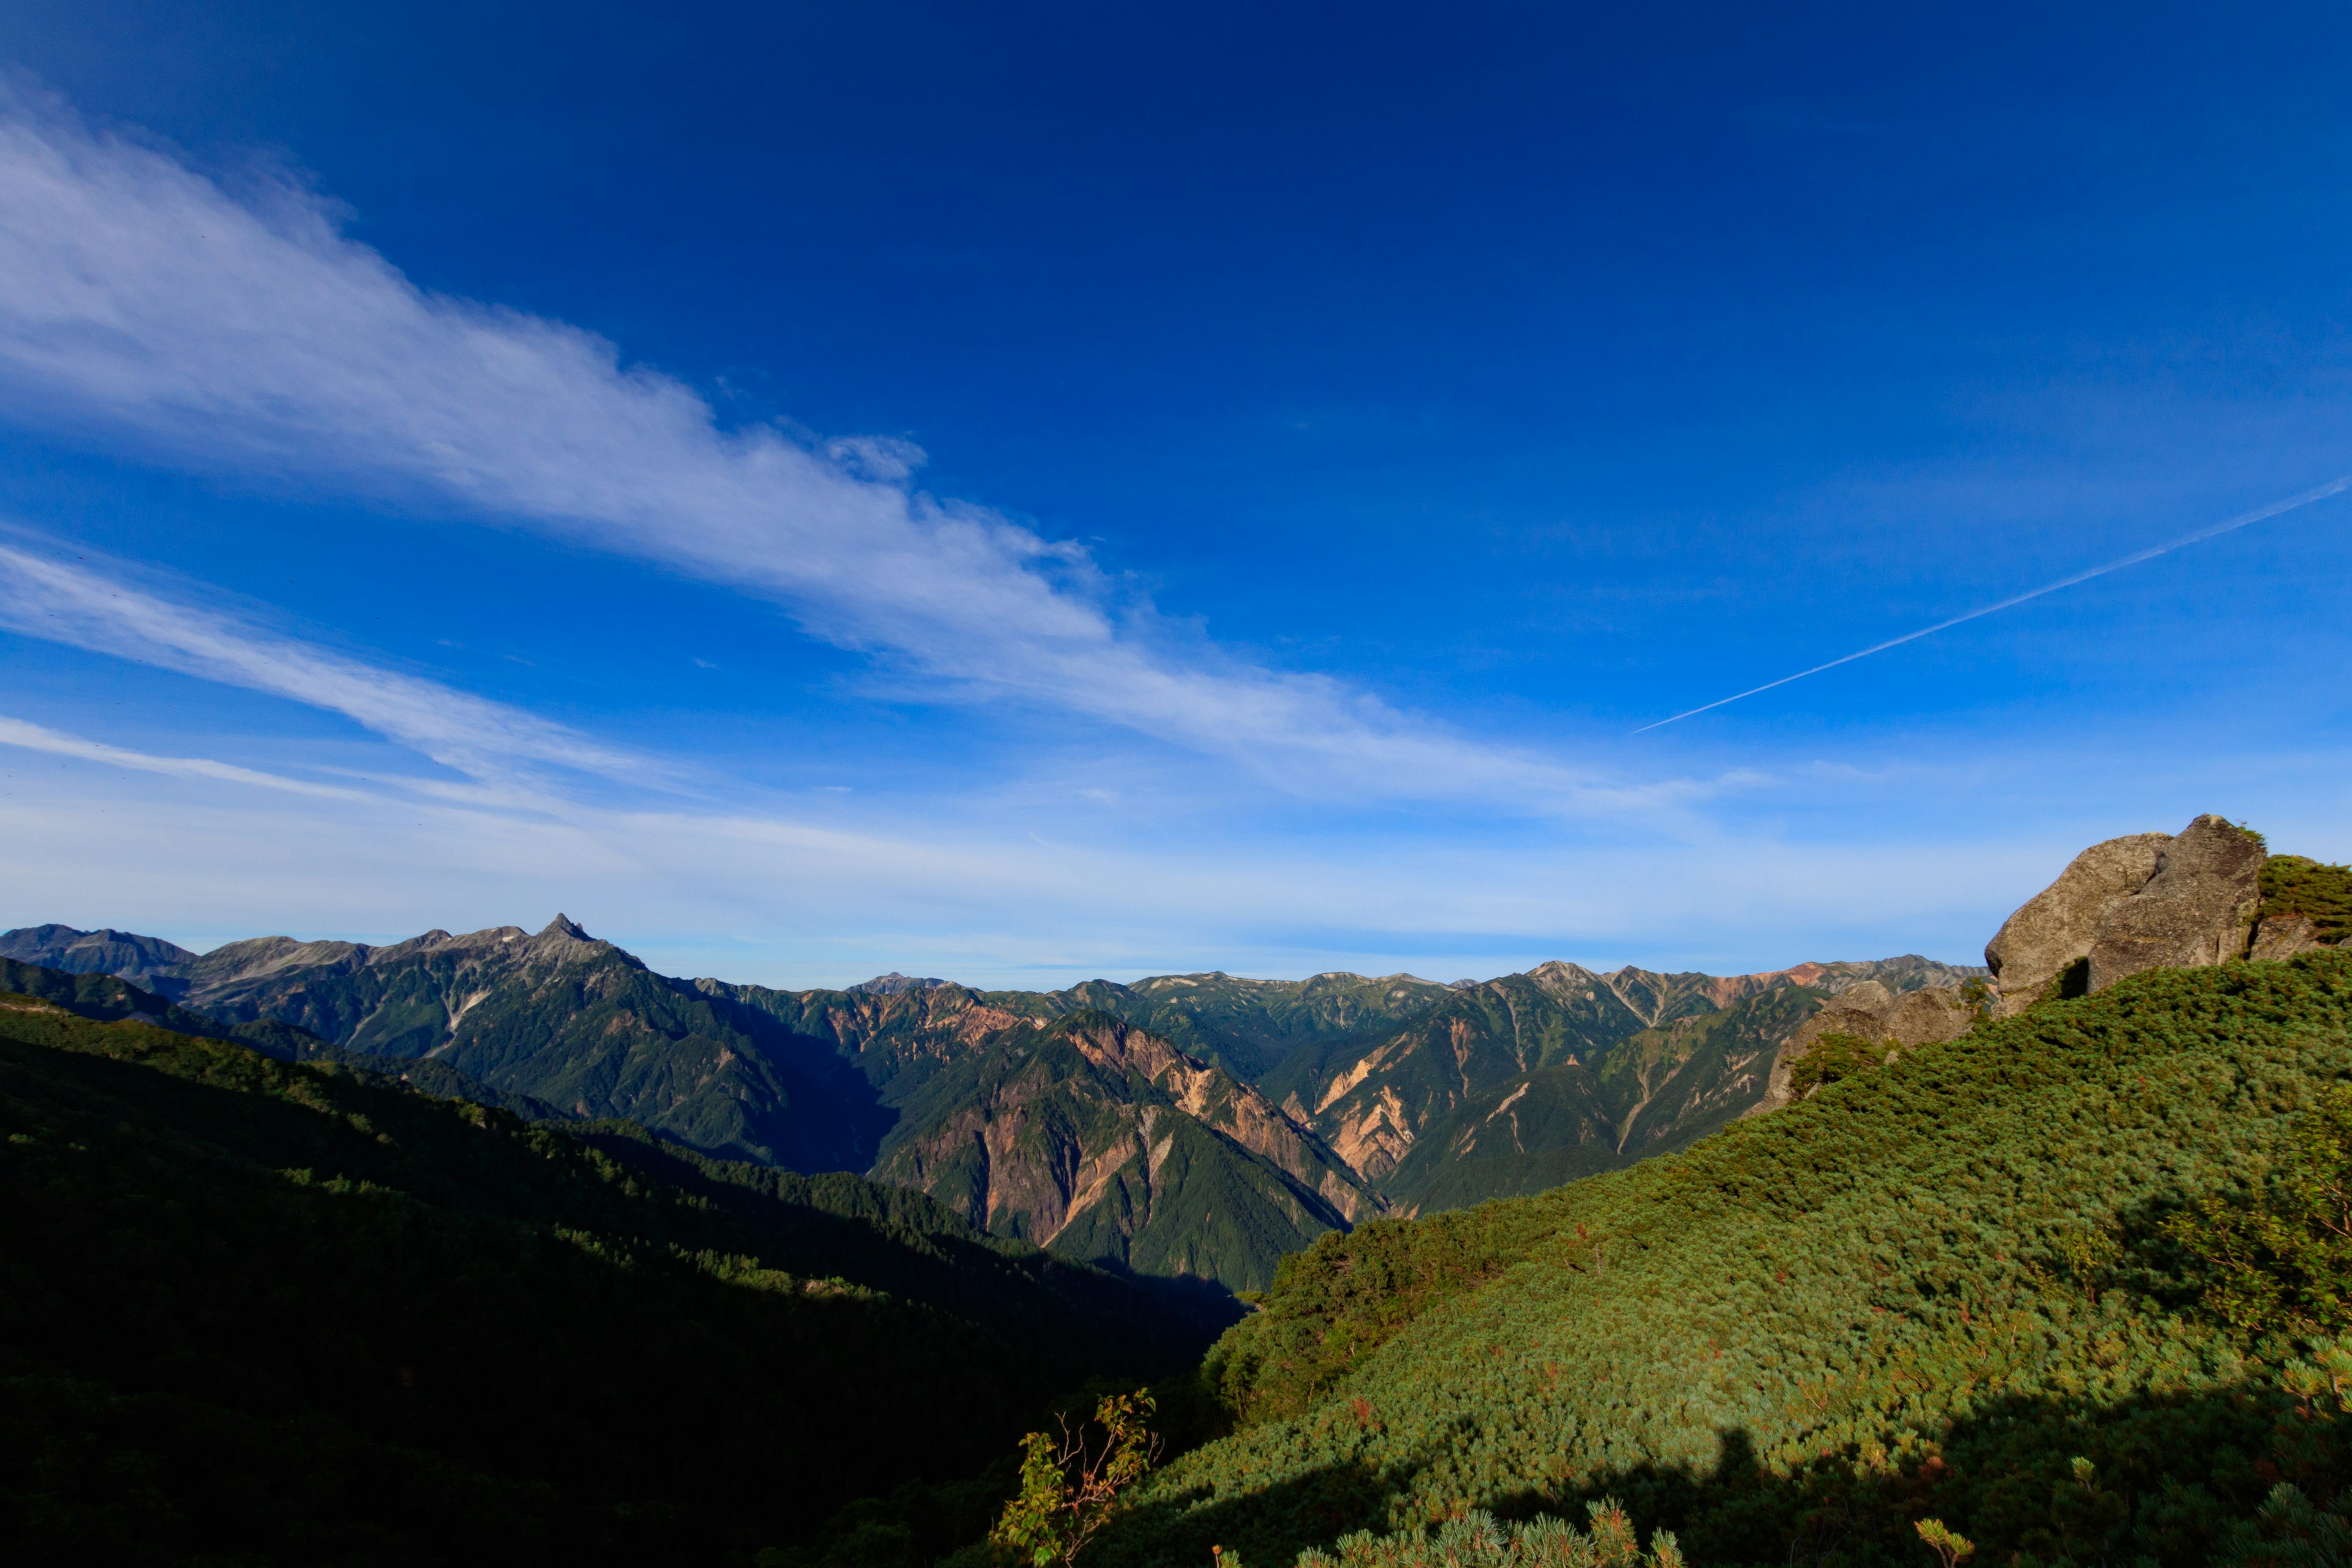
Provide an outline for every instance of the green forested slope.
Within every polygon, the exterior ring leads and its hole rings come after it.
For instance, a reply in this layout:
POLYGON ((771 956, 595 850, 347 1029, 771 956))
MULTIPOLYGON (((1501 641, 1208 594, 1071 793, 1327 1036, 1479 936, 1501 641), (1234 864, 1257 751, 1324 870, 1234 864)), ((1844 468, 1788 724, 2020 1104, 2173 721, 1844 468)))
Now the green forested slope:
POLYGON ((1565 1062, 1513 1077, 1465 1099, 1451 1113, 1429 1124, 1380 1188, 1384 1197, 1405 1212, 1427 1212, 1540 1191, 1687 1145, 1724 1126, 1754 1105, 1766 1089, 1775 1048, 1821 1005, 1822 993, 1781 985, 1718 1011, 1685 1015, 1609 1046, 1593 1062, 1565 1062))
POLYGON ((86 1017, 105 1021, 136 1019, 182 1033, 240 1042, 268 1055, 291 1059, 317 1052, 327 1044, 305 1030, 271 1019, 223 1022, 192 1012, 111 974, 93 972, 67 972, 8 959, 0 959, 0 991, 35 997, 86 1017))
POLYGON ((1053 1396, 1088 1375, 1162 1368, 1189 1335, 1159 1299, 1130 1284, 974 1233, 919 1194, 703 1161, 624 1127, 572 1137, 497 1112, 132 1022, 97 1022, 17 994, 0 998, 0 1550, 13 1561, 138 1563, 730 1562, 803 1535, 840 1503, 913 1479, 968 1474, 997 1458, 1053 1396))
POLYGON ((1451 987, 1405 974, 1372 977, 1346 973, 1321 973, 1300 982, 1257 980, 1212 973, 1150 977, 1125 986, 1097 980, 1049 994, 1055 1003, 1072 1009, 1104 1010, 1169 1038, 1190 1052, 1218 1062, 1246 1081, 1255 1083, 1302 1047, 1380 1028, 1394 1028, 1444 1004, 1454 994, 1451 987))
POLYGON ((186 965, 186 1005, 232 1024, 273 1020, 296 1026, 348 1051, 395 1061, 425 1060, 454 1068, 503 1094, 541 1100, 568 1116, 628 1118, 717 1155, 815 1171, 866 1168, 889 1118, 854 1068, 837 1058, 830 1042, 793 1034, 766 1014, 649 971, 637 958, 559 918, 536 934, 504 927, 457 936, 438 931, 388 947, 268 938, 227 944, 186 965))
MULTIPOLYGON (((2199 1563, 2283 1480, 2325 1500, 2352 1476, 2342 1441, 2352 1356, 2334 1343, 2352 1250, 2336 1251, 2336 1306, 2237 1328, 2206 1306, 2210 1263, 2178 1244, 2167 1220, 2211 1198, 2225 1211, 2274 1188, 2332 1091, 2352 1076, 2352 955, 2320 952, 2284 963, 2157 972, 1936 1045, 1672 1155, 1538 1195, 1327 1238, 1286 1266, 1266 1310, 1230 1331, 1205 1367, 1241 1427, 1164 1469, 1101 1561, 1196 1563, 1214 1542, 1263 1568, 1355 1529, 1412 1530, 1476 1509, 1582 1519, 1586 1499, 1622 1497, 1642 1528, 1671 1527, 1695 1563, 1921 1563, 1914 1521, 1934 1516, 1978 1542, 1979 1563, 2199 1563)), ((2352 1205, 2340 1149, 2333 1200, 2352 1205)))

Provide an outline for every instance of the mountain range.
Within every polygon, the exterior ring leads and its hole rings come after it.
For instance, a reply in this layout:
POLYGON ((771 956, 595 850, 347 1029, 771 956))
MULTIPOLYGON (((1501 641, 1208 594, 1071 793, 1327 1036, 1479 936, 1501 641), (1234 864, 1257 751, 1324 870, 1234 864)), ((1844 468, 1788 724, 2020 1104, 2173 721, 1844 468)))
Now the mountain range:
POLYGON ((187 956, 123 932, 16 931, 0 968, 0 1555, 29 1562, 740 1564, 740 1568, 989 1568, 1029 1518, 1055 1441, 1106 1394, 1147 1394, 1166 1463, 1129 1469, 1083 1568, 1528 1568, 1528 1564, 1916 1564, 1926 1543, 1950 1563, 2326 1564, 2352 1558, 2352 1267, 2341 1223, 2352 1158, 2352 868, 2269 853, 2259 834, 2210 816, 2089 847, 1988 944, 1995 980, 1910 959, 1726 978, 1551 965, 1476 984, 1329 976, 1288 984, 1205 975, 1009 994, 897 976, 838 992, 784 993, 661 977, 569 922, 371 948, 268 940, 187 956), (732 1137, 855 1147, 866 1130, 807 1122, 856 1112, 880 1128, 868 1173, 802 1174, 648 1128, 665 1110, 732 1137), (1271 1249, 1280 1264, 1246 1310, 1223 1292, 1271 1249), (171 997, 106 972, 110 959, 157 968, 171 997))
POLYGON ((209 1031, 289 1059, 363 1062, 538 1120, 625 1120, 707 1156, 805 1172, 848 1171, 925 1192, 982 1230, 1117 1268, 1262 1290, 1282 1256, 1372 1216, 1444 1209, 1539 1188, 1686 1144, 1764 1100, 1775 1049, 1829 997, 1868 981, 1895 993, 1958 984, 1979 973, 1913 956, 1738 976, 1590 970, 1561 962, 1478 984, 1328 973, 1294 983, 1197 973, 1041 992, 992 991, 895 973, 839 990, 798 991, 662 975, 561 915, 541 930, 436 931, 389 946, 257 937, 197 953, 150 936, 44 924, 0 933, 0 957, 71 973, 114 975, 146 988, 209 1031))

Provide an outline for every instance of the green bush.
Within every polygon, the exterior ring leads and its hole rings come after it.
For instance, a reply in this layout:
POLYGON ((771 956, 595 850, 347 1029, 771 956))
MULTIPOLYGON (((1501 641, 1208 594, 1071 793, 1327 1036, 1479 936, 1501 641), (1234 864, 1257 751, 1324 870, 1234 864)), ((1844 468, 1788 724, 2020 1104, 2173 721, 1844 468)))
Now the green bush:
POLYGON ((1550 1516, 1508 1524, 1476 1510, 1428 1533, 1405 1532, 1379 1536, 1364 1531, 1339 1539, 1328 1553, 1312 1548, 1299 1555, 1296 1568, 1683 1568, 1683 1560, 1672 1533, 1657 1532, 1647 1553, 1641 1550, 1635 1530, 1622 1507, 1611 1500, 1590 1504, 1591 1527, 1586 1532, 1550 1516))
POLYGON ((1821 1086, 1877 1069, 1895 1047, 1892 1042, 1876 1043, 1845 1031, 1833 1030, 1823 1033, 1790 1068, 1790 1092, 1801 1100, 1821 1086))
POLYGON ((2337 943, 2352 933, 2352 867, 2319 862, 2301 856, 2283 855, 2268 857, 2260 873, 2263 917, 2305 915, 2313 920, 2322 941, 2337 943))

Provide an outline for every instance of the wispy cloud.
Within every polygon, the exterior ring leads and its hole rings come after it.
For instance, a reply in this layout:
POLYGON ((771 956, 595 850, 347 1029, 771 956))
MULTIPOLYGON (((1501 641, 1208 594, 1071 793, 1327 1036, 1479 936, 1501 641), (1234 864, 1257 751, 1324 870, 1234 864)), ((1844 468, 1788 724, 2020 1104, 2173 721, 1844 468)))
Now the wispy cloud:
POLYGON ((471 778, 488 783, 514 784, 551 767, 637 783, 659 783, 668 772, 656 763, 599 743, 530 714, 418 677, 394 672, 218 614, 168 601, 123 582, 121 568, 98 573, 39 552, 23 540, 0 543, 0 624, 33 636, 283 698, 344 716, 471 778))
POLYGON ((208 759, 163 756, 112 745, 0 715, 0 744, 142 773, 189 779, 199 779, 322 798, 360 802, 373 799, 364 792, 291 778, 208 759))
POLYGON ((713 809, 618 809, 576 805, 519 813, 473 802, 331 794, 221 764, 136 752, 35 726, 0 723, 0 747, 23 745, 67 764, 29 768, 0 750, 0 835, 13 849, 0 923, 131 924, 197 945, 270 931, 393 939, 428 928, 541 923, 559 908, 670 971, 797 984, 838 984, 896 967, 982 983, 1026 984, 1211 968, 1299 975, 1332 968, 1490 975, 1556 957, 1737 970, 1909 947, 1965 958, 1989 928, 1983 911, 2045 881, 2064 853, 1980 845, 1606 848, 1402 840, 1367 855, 1360 844, 1170 842, 1163 835, 1034 837, 1021 822, 960 823, 932 808, 793 815, 713 809), (1901 930, 1900 937, 1855 933, 1864 921, 1901 930))
POLYGON ((121 442, 192 467, 270 474, 446 507, 646 561, 782 603, 814 635, 877 656, 937 694, 995 695, 1044 704, 1204 752, 1236 758, 1310 790, 1491 800, 1541 811, 1639 812, 1696 787, 1620 790, 1555 757, 1466 737, 1328 677, 1259 667, 1173 625, 1104 575, 1084 548, 910 487, 920 453, 901 442, 860 437, 814 448, 766 426, 726 430, 698 394, 572 325, 421 291, 381 255, 342 235, 331 206, 296 184, 257 176, 238 195, 133 135, 93 131, 57 100, 0 92, 0 403, 16 417, 121 442))

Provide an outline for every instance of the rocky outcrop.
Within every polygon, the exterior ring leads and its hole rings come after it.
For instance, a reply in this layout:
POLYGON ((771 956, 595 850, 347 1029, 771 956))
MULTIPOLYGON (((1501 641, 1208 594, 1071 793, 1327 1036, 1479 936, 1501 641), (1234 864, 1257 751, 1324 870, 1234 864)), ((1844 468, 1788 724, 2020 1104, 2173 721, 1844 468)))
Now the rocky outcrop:
POLYGON ((2269 915, 2260 920, 2247 956, 2257 961, 2283 960, 2301 952, 2331 945, 2323 941, 2315 921, 2307 914, 2269 915))
POLYGON ((2278 959, 2323 944, 2317 925, 2305 914, 2282 911, 2263 919, 2264 848, 2259 837, 2210 814, 2197 817, 2177 836, 2151 833, 2108 840, 2082 852, 2053 884, 2011 915, 1986 950, 1999 985, 1998 1016, 2012 1016, 2050 994, 2078 994, 2105 989, 2128 975, 2160 967, 2200 967, 2242 958, 2278 959))
POLYGON ((2137 894, 2157 873, 2159 855, 2173 840, 2163 833, 2143 833, 2104 841, 2081 852, 2051 885, 2014 911, 1987 945, 1984 955, 1999 986, 1996 1016, 2012 1016, 2035 1001, 2073 965, 2085 959, 2104 924, 2126 900, 2137 894))
POLYGON ((1792 1100, 1791 1068, 1825 1036, 1834 1032, 1885 1044, 1889 1059, 1902 1051, 1957 1038, 1973 1026, 1980 1015, 1957 987, 1927 987, 1895 995, 1876 981, 1863 981, 1847 987, 1796 1028, 1776 1053, 1764 1099, 1744 1114, 1763 1115, 1792 1100))
POLYGON ((2100 926, 2088 950, 2088 990, 2097 992, 2131 974, 2157 967, 2200 967, 2246 956, 2261 900, 2260 873, 2266 854, 2260 839, 2215 815, 2200 816, 2160 849, 2155 873, 2141 889, 2116 906, 2100 926))

